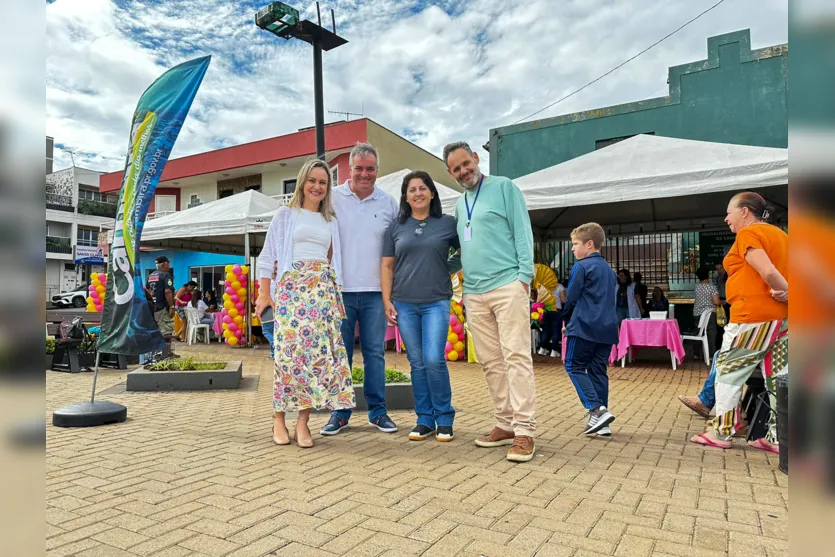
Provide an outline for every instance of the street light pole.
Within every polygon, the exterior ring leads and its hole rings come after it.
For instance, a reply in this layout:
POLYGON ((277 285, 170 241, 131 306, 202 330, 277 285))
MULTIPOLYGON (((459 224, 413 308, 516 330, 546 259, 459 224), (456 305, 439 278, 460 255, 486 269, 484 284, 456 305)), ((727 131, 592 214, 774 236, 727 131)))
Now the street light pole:
MULTIPOLYGON (((287 40, 291 38, 297 38, 309 43, 313 46, 314 62, 314 96, 316 151, 317 158, 325 160, 324 117, 322 51, 327 51, 347 43, 347 40, 336 35, 335 16, 331 9, 333 33, 321 26, 321 15, 318 16, 319 24, 306 20, 300 21, 299 12, 290 6, 281 2, 273 2, 256 13, 255 22, 257 26, 287 40)), ((317 14, 320 14, 319 3, 316 2, 317 14)))

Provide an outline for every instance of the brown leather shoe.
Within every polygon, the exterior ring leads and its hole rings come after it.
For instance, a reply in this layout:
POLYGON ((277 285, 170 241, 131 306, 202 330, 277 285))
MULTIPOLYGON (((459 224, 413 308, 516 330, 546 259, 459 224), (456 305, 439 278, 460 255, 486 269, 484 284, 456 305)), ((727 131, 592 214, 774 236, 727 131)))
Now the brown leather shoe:
POLYGON ((678 398, 681 402, 691 410, 706 419, 710 419, 710 413, 711 409, 707 408, 700 400, 697 396, 687 396, 679 395, 678 398))
POLYGON ((513 444, 516 435, 511 431, 507 431, 498 427, 494 427, 490 434, 476 439, 475 444, 480 447, 489 448, 513 444))
POLYGON ((515 437, 514 443, 507 453, 507 460, 517 462, 525 462, 529 461, 533 458, 535 451, 535 444, 533 438, 529 436, 520 435, 515 437))

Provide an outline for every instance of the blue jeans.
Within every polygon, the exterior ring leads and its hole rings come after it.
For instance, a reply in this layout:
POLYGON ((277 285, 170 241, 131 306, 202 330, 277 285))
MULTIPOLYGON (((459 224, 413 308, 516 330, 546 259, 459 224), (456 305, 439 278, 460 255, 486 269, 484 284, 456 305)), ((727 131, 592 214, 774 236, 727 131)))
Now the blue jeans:
POLYGON ((715 388, 716 370, 715 363, 716 359, 714 353, 712 361, 711 371, 703 386, 702 390, 698 396, 699 400, 709 409, 711 409, 715 406, 716 400, 715 388))
POLYGON ((411 375, 417 420, 417 425, 423 425, 433 430, 438 426, 452 426, 455 412, 451 404, 451 388, 448 368, 444 356, 450 313, 450 300, 443 300, 438 302, 417 304, 394 302, 398 315, 397 320, 401 335, 406 347, 408 359, 411 367, 411 375))
POLYGON ((540 342, 540 347, 549 350, 556 350, 561 341, 562 317, 562 313, 560 309, 555 311, 546 311, 543 317, 543 329, 540 342))
MULTIPOLYGON (((387 326, 381 292, 347 292, 342 294, 346 317, 340 325, 350 367, 352 367, 356 324, 359 322, 360 334, 360 344, 364 365, 364 393, 368 408, 369 421, 387 413, 385 398, 385 338, 387 326)), ((346 421, 350 420, 352 410, 336 410, 332 414, 346 421)))
POLYGON ((274 321, 267 322, 261 322, 262 333, 268 342, 270 349, 271 358, 274 359, 274 353, 275 349, 274 344, 274 321))
POLYGON ((589 410, 595 410, 602 406, 608 407, 608 382, 607 367, 612 345, 594 342, 577 337, 567 337, 565 368, 585 408, 589 410))

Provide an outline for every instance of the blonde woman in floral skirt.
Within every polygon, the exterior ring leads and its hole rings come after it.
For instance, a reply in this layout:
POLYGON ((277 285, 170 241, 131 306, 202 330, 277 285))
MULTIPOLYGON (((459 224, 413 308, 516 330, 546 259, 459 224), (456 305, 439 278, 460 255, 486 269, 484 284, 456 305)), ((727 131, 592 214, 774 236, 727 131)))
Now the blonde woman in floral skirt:
POLYGON ((347 356, 340 329, 344 312, 339 286, 341 267, 338 227, 331 203, 331 177, 327 165, 319 160, 311 160, 304 164, 298 175, 297 188, 288 206, 279 208, 271 223, 257 264, 260 292, 255 309, 258 316, 268 307, 274 307, 275 322, 274 343, 275 349, 273 441, 279 445, 289 445, 290 436, 285 420, 285 412, 298 411, 295 436, 298 447, 312 448, 313 441, 308 425, 311 409, 341 410, 355 407, 355 398, 347 356), (274 286, 274 298, 268 295, 274 286))

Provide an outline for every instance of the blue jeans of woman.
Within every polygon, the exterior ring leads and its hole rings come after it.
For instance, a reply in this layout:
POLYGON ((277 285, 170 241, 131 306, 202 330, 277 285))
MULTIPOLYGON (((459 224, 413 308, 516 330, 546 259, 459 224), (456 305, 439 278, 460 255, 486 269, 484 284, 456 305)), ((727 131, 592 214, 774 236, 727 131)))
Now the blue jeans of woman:
POLYGON ((264 321, 261 323, 262 333, 267 341, 270 349, 270 358, 274 359, 275 350, 274 343, 274 321, 264 321))
POLYGON ((417 425, 423 425, 433 430, 438 426, 453 426, 455 412, 451 404, 451 390, 449 373, 444 354, 450 315, 450 303, 448 299, 436 302, 414 304, 410 303, 394 302, 398 315, 397 320, 401 336, 405 344, 410 367, 417 418, 417 425))

